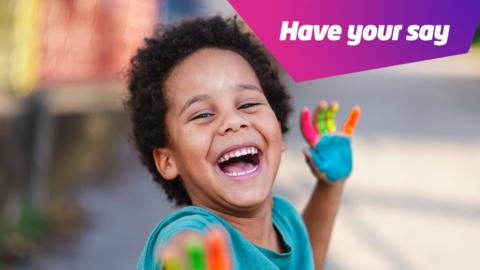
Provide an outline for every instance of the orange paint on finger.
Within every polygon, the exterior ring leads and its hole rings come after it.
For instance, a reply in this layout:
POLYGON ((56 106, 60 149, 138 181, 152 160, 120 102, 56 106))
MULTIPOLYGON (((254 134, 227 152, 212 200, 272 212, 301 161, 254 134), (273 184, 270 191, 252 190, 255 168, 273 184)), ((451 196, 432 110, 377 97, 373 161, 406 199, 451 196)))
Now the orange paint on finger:
POLYGON ((226 237, 224 233, 221 229, 212 229, 205 238, 207 247, 207 264, 209 270, 230 270, 232 266, 231 265, 231 260, 227 243, 226 237))
POLYGON ((344 133, 349 136, 353 135, 357 122, 361 114, 361 110, 359 106, 355 106, 350 113, 346 122, 345 123, 343 130, 344 133))

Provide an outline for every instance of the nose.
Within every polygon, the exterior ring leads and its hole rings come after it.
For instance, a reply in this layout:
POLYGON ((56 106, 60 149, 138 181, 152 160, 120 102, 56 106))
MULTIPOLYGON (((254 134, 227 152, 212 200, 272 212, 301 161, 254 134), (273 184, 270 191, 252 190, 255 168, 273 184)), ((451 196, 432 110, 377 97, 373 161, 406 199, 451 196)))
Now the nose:
POLYGON ((219 133, 222 135, 227 135, 228 133, 240 131, 242 128, 244 129, 249 127, 250 125, 249 121, 245 118, 238 112, 234 111, 227 114, 224 117, 219 128, 219 133))

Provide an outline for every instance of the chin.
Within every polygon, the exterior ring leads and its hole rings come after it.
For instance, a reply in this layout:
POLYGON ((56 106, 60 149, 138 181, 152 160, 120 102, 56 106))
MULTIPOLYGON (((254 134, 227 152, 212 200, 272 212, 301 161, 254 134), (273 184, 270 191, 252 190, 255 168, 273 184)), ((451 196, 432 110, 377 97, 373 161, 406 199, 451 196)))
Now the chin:
POLYGON ((260 206, 268 201, 271 197, 271 190, 241 190, 243 191, 234 192, 229 196, 228 201, 233 205, 240 208, 252 208, 260 206))

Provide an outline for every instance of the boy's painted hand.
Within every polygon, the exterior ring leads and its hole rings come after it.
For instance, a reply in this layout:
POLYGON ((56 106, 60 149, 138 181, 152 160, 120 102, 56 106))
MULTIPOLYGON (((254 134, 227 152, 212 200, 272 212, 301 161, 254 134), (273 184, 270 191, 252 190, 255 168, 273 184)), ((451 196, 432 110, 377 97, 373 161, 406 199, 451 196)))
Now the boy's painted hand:
POLYGON ((230 270, 232 267, 227 237, 224 231, 219 228, 212 228, 207 234, 203 235, 193 232, 186 232, 174 237, 171 242, 161 249, 158 254, 158 265, 163 265, 163 270, 230 270))
POLYGON ((335 116, 339 109, 339 105, 336 101, 329 104, 325 101, 321 101, 317 107, 315 113, 314 118, 311 120, 310 112, 308 108, 304 108, 301 115, 301 129, 304 137, 311 147, 303 150, 308 164, 318 179, 327 184, 346 179, 352 170, 352 155, 350 139, 353 134, 356 124, 361 114, 361 110, 359 106, 354 107, 345 123, 342 131, 336 132, 335 116))

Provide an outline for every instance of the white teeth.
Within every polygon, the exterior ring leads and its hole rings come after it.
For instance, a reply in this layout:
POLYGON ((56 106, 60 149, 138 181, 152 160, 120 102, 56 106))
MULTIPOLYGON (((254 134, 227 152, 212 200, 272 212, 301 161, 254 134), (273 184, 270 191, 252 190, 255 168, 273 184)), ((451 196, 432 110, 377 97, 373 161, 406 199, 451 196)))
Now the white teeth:
POLYGON ((247 171, 241 172, 234 172, 230 173, 226 172, 224 173, 229 176, 234 176, 234 177, 238 176, 242 176, 250 174, 254 172, 258 169, 258 165, 255 165, 253 168, 247 171))
POLYGON ((221 157, 219 158, 218 163, 221 163, 226 161, 230 159, 230 158, 243 156, 246 155, 253 155, 258 153, 258 149, 255 147, 246 147, 244 148, 235 150, 231 152, 225 154, 221 157))

